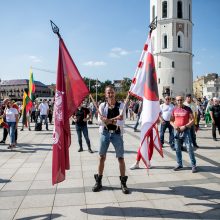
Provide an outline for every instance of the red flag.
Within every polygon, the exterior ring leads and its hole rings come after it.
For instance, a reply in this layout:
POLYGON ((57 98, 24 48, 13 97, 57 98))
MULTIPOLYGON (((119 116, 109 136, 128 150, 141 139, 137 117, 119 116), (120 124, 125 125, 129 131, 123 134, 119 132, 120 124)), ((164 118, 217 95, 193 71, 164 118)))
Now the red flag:
POLYGON ((71 117, 83 100, 89 93, 89 91, 82 78, 67 49, 62 39, 60 37, 59 44, 59 52, 58 63, 57 78, 55 99, 54 110, 54 122, 53 141, 54 139, 53 148, 52 171, 52 183, 53 185, 62 181, 65 180, 65 170, 69 169, 70 166, 69 161, 69 149, 71 142, 71 135, 70 131, 69 118, 71 117))
POLYGON ((162 148, 159 137, 157 122, 159 117, 160 111, 159 98, 158 94, 157 79, 155 67, 154 60, 152 53, 151 37, 151 33, 150 33, 147 41, 148 45, 146 50, 148 51, 142 52, 142 57, 141 61, 144 63, 137 70, 135 75, 136 81, 131 86, 130 90, 130 94, 142 98, 143 102, 142 116, 141 135, 141 143, 138 152, 147 167, 148 167, 153 154, 153 150, 154 148, 163 156, 162 148))

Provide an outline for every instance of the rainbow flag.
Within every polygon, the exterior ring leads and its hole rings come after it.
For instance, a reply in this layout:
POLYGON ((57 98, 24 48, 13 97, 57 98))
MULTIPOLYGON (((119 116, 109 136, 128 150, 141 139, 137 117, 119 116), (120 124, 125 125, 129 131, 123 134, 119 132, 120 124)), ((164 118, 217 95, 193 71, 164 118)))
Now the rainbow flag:
POLYGON ((34 101, 35 85, 34 83, 33 72, 31 68, 30 73, 29 85, 29 89, 28 96, 30 97, 31 101, 34 101))
POLYGON ((31 110, 32 106, 32 102, 30 98, 27 94, 27 92, 25 89, 23 96, 22 112, 22 123, 27 126, 27 113, 31 110))

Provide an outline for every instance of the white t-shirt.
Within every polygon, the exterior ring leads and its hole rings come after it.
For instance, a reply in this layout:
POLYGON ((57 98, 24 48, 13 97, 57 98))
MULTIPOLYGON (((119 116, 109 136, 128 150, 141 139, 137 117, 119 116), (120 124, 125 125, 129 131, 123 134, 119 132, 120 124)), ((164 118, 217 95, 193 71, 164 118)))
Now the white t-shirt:
POLYGON ((16 115, 18 115, 18 112, 16 108, 8 108, 10 109, 6 109, 6 122, 16 122, 16 115))
POLYGON ((40 115, 47 115, 48 113, 49 107, 47 103, 42 103, 39 105, 40 115))
POLYGON ((175 105, 171 104, 168 105, 164 103, 160 105, 161 113, 161 117, 166 121, 170 121, 170 120, 174 106, 175 105))

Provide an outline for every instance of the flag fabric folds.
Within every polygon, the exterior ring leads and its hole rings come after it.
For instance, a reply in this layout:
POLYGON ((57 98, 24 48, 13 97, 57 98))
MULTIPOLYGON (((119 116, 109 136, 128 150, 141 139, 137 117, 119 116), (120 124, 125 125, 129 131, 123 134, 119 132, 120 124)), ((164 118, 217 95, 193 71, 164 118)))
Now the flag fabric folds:
POLYGON ((148 38, 148 39, 144 47, 139 64, 134 77, 132 81, 131 87, 129 93, 143 100, 142 118, 141 133, 141 141, 140 146, 138 152, 140 154, 143 161, 147 167, 150 165, 150 161, 152 157, 154 148, 159 152, 162 157, 163 155, 162 147, 161 145, 158 131, 158 127, 157 123, 159 118, 160 110, 157 82, 157 77, 155 67, 154 58, 152 53, 151 36, 151 31, 148 38))
POLYGON ((26 127, 27 125, 27 114, 29 114, 30 109, 31 111, 32 106, 32 102, 29 96, 28 97, 28 93, 27 89, 25 89, 23 94, 23 98, 22 111, 22 122, 26 127))
POLYGON ((69 118, 71 117, 83 100, 89 93, 89 91, 80 74, 69 53, 66 47, 62 38, 60 38, 59 43, 59 51, 58 62, 57 77, 55 98, 54 109, 54 120, 53 143, 53 147, 52 170, 52 183, 53 185, 62 181, 65 180, 65 170, 69 169, 70 166, 69 161, 69 149, 71 142, 71 135, 70 131, 69 118))
POLYGON ((32 69, 31 68, 30 73, 29 86, 29 90, 28 95, 33 102, 34 100, 35 86, 34 82, 33 73, 32 69))

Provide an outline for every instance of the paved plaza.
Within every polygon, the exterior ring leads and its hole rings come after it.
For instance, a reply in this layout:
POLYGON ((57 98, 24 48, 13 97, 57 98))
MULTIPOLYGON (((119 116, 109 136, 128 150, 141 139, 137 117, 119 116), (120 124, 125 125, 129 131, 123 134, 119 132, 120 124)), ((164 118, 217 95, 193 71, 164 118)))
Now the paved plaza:
MULTIPOLYGON (((175 173, 172 169, 176 164, 175 153, 165 144, 163 159, 157 152, 153 155, 152 166, 148 173, 142 162, 139 170, 128 170, 135 161, 140 132, 133 132, 134 121, 126 121, 124 139, 125 147, 125 159, 127 168, 128 184, 131 193, 127 195, 122 194, 120 187, 118 162, 115 157, 114 148, 110 146, 107 157, 103 180, 103 191, 95 193, 91 190, 95 182, 93 175, 97 172, 99 140, 98 128, 96 124, 89 126, 89 134, 94 154, 88 152, 84 142, 84 151, 79 154, 75 127, 71 125, 72 141, 70 152, 71 169, 67 172, 66 181, 52 187, 51 181, 52 145, 52 124, 47 132, 44 125, 42 131, 34 131, 33 122, 31 132, 26 128, 21 132, 19 126, 18 147, 12 151, 7 149, 7 145, 0 145, 0 220, 18 219, 22 220, 49 219, 94 220, 103 219, 156 219, 220 219, 220 141, 214 142, 211 137, 211 128, 202 128, 198 134, 198 144, 200 148, 195 152, 199 172, 194 174, 191 172, 189 156, 186 152, 183 153, 184 169, 175 173)), ((4 130, 0 129, 0 139, 4 130)))

